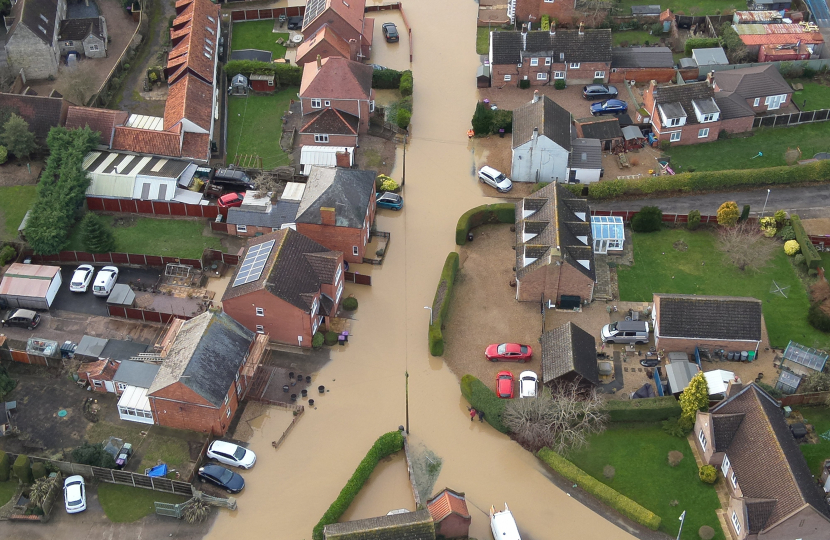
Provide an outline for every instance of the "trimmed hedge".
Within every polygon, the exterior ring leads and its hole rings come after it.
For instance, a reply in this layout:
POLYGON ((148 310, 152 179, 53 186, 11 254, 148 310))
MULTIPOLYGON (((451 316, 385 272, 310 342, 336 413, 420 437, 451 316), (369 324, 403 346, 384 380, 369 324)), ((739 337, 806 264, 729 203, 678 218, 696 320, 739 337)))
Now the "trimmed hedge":
POLYGON ((793 215, 791 218, 791 224, 794 230, 798 242, 801 248, 801 253, 804 255, 807 266, 811 269, 817 269, 821 263, 821 257, 815 247, 810 240, 802 224, 801 224, 799 215, 793 215))
POLYGON ((16 459, 13 465, 13 472, 22 484, 31 484, 33 481, 31 464, 28 456, 21 454, 16 459))
POLYGON ((37 480, 46 476, 47 472, 46 468, 43 462, 34 462, 31 467, 33 479, 37 480))
POLYGON ((432 306, 432 322, 429 327, 428 336, 428 344, 431 356, 442 356, 444 351, 443 326, 443 322, 447 315, 454 285, 455 280, 459 267, 459 255, 455 252, 450 252, 447 257, 442 271, 432 306), (443 283, 446 283, 446 290, 441 304, 436 307, 439 292, 443 283))
POLYGON ((411 96, 413 93, 413 77, 411 71, 408 70, 403 72, 400 79, 399 90, 402 96, 411 96))
POLYGON ((537 453, 537 457, 552 469, 580 487, 599 500, 615 509, 622 515, 655 531, 659 528, 661 521, 659 516, 591 476, 557 453, 547 447, 542 449, 537 453))
POLYGON ((10 472, 10 460, 8 454, 0 449, 0 482, 4 482, 9 480, 10 472))
POLYGON ((384 70, 374 70, 372 74, 372 88, 381 89, 399 89, 403 72, 389 69, 384 70))
POLYGON ((474 409, 483 411, 485 415, 484 419, 494 428, 503 433, 510 433, 510 430, 502 423, 502 415, 508 400, 498 398, 494 392, 480 380, 472 375, 467 374, 463 376, 460 384, 462 394, 474 409))
POLYGON ((515 203, 497 203, 499 204, 484 205, 471 209, 462 215, 459 219, 456 228, 456 245, 465 245, 467 241, 467 235, 470 230, 481 225, 491 223, 515 223, 515 203))
POLYGON ((323 530, 326 525, 336 523, 350 505, 372 473, 380 460, 398 452, 403 448, 403 434, 399 431, 394 431, 385 434, 377 439, 337 497, 314 528, 312 536, 314 540, 324 540, 323 530))
POLYGON ((682 412, 679 401, 671 396, 630 400, 608 400, 605 405, 605 411, 609 414, 610 422, 656 422, 678 417, 682 412))
POLYGON ((685 43, 685 52, 687 56, 691 56, 693 48, 694 49, 720 47, 720 41, 716 38, 688 38, 685 43))
POLYGON ((300 86, 302 78, 302 69, 301 67, 283 63, 274 63, 246 60, 231 60, 226 63, 224 68, 229 80, 238 74, 241 73, 247 77, 253 74, 266 75, 274 75, 276 87, 281 88, 292 86, 300 86))

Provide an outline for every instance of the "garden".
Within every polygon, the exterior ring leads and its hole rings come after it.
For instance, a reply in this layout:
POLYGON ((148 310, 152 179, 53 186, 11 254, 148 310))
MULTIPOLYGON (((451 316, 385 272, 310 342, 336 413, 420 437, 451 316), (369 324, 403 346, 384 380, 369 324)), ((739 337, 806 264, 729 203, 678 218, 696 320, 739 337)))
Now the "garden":
POLYGON ((0 240, 5 241, 9 241, 16 240, 18 229, 27 211, 31 208, 36 196, 36 185, 22 185, 20 186, 14 186, 0 187, 0 223, 3 227, 0 231, 0 240))
POLYGON ((281 119, 288 109, 292 98, 296 97, 298 89, 291 87, 269 95, 231 96, 228 100, 228 125, 227 148, 228 163, 234 163, 236 155, 256 155, 262 159, 262 169, 268 169, 288 165, 291 157, 283 151, 280 145, 283 126, 281 119))
MULTIPOLYGON (((179 430, 168 430, 155 426, 150 427, 126 422, 110 423, 103 420, 89 425, 86 435, 86 440, 96 443, 106 440, 111 436, 119 438, 132 444, 135 453, 126 470, 143 473, 145 469, 153 467, 162 462, 168 465, 169 470, 183 471, 190 462, 189 440, 199 438, 197 434, 179 430), (142 430, 149 433, 145 436, 141 435, 142 430)), ((169 476, 175 480, 175 472, 170 472, 169 476)))
POLYGON ((791 81, 793 84, 800 83, 804 88, 794 92, 792 98, 793 103, 802 111, 810 111, 830 108, 830 85, 817 82, 799 79, 791 81))
POLYGON ((799 447, 804 455, 811 472, 818 477, 821 472, 821 466, 825 459, 830 458, 830 407, 801 407, 798 411, 803 415, 805 422, 813 425, 818 438, 818 444, 800 444, 799 447))
POLYGON ((99 501, 108 519, 114 523, 128 523, 136 521, 155 512, 154 501, 171 504, 179 504, 187 501, 188 497, 146 489, 136 488, 130 486, 106 483, 100 483, 97 488, 99 501))
POLYGON ((231 50, 235 51, 247 49, 255 49, 269 51, 273 53, 273 59, 280 59, 285 57, 286 47, 277 43, 277 39, 288 40, 290 33, 273 33, 275 20, 264 20, 260 21, 255 21, 237 22, 233 24, 231 50))

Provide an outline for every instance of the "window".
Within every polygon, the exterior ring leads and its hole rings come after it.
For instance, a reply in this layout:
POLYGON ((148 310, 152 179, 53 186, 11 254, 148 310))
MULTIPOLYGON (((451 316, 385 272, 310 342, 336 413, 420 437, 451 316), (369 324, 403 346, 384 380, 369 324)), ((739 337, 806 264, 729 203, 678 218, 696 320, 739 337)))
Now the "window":
POLYGON ((324 102, 324 106, 326 107, 330 107, 331 105, 331 104, 330 100, 325 100, 324 102))
POLYGON ((545 3, 554 3, 554 0, 544 0, 545 3))
POLYGON ((92 380, 94 386, 97 387, 102 387, 103 385, 102 381, 98 380, 92 380))
POLYGON ((242 385, 238 382, 236 382, 236 391, 238 396, 241 396, 242 391, 241 386, 242 385))
POLYGON ((594 78, 597 79, 604 79, 605 75, 605 71, 595 71, 594 78))
POLYGON ((669 118, 667 121, 667 126, 670 127, 679 126, 681 122, 681 118, 669 118))
POLYGON ((732 513, 731 520, 737 534, 740 534, 741 530, 741 524, 736 512, 733 509, 732 513))
POLYGON ((734 471, 731 474, 730 480, 733 487, 735 490, 737 487, 737 479, 735 474, 734 471))
POLYGON ((671 142, 675 142, 680 141, 681 137, 681 133, 680 131, 670 132, 670 140, 671 142))
POLYGON ((530 61, 530 66, 534 67, 537 66, 538 66, 538 58, 531 58, 530 61))
POLYGON ((760 98, 755 98, 754 101, 753 106, 757 107, 760 106, 760 98))
POLYGON ((714 113, 710 113, 702 116, 701 121, 701 123, 713 122, 716 118, 716 116, 714 113))
POLYGON ((315 134, 314 137, 315 143, 328 143, 329 141, 329 135, 327 134, 315 134))
POLYGON ((708 136, 709 134, 709 128, 702 128, 704 129, 700 129, 698 134, 698 138, 704 138, 708 136))
POLYGON ((96 44, 90 44, 90 51, 97 51, 99 50, 99 46, 96 44))
POLYGON ((211 16, 206 17, 208 18, 208 19, 211 23, 215 23, 216 22, 214 18, 211 16))
POLYGON ((272 227, 272 232, 274 232, 280 230, 280 228, 274 227, 272 227))
POLYGON ((229 398, 227 394, 226 394, 224 398, 224 404, 227 405, 229 401, 229 398))
POLYGON ((226 418, 230 418, 231 412, 230 408, 228 408, 226 412, 226 418))
POLYGON ((310 311, 311 315, 315 315, 317 312, 319 307, 319 303, 318 298, 315 297, 312 304, 311 309, 310 311))
POLYGON ((262 334, 264 334, 264 326, 262 325, 256 325, 256 332, 262 334))
POLYGON ((48 24, 49 22, 49 20, 42 14, 40 14, 40 18, 45 22, 48 24))
POLYGON ((562 80, 565 79, 565 72, 563 71, 554 71, 554 79, 558 80, 562 80))
POLYGON ((72 41, 67 41, 66 43, 65 41, 65 46, 70 47, 74 46, 74 42, 72 41))
POLYGON ((353 246, 353 254, 354 256, 358 256, 359 254, 359 250, 358 246, 353 246))
POLYGON ((550 57, 546 57, 545 60, 545 66, 550 66, 551 64, 551 59, 550 57))
POLYGON ((314 108, 321 108, 322 104, 322 100, 320 99, 314 98, 316 99, 311 99, 311 107, 314 108))
POLYGON ((724 458, 722 462, 721 469, 721 470, 725 477, 730 467, 730 462, 728 458, 728 456, 724 455, 724 458))
POLYGON ((238 224, 236 227, 237 233, 246 233, 247 231, 247 226, 238 224))
POLYGON ((706 449, 707 443, 706 438, 702 428, 698 433, 698 438, 704 451, 706 451, 706 449))
POLYGON ((569 64, 569 69, 579 69, 580 65, 580 63, 576 62, 572 62, 570 63, 569 64))
POLYGON ((206 26, 206 30, 212 34, 212 35, 216 33, 215 32, 214 29, 206 26))
POLYGON ((262 317, 264 316, 264 308, 261 308, 257 307, 256 310, 256 315, 262 317))
POLYGON ((235 375, 235 380, 238 381, 239 379, 240 373, 237 371, 235 375))
POLYGON ((341 296, 343 291, 344 286, 344 282, 341 281, 338 287, 336 294, 335 303, 339 302, 341 296))
POLYGON ((118 390, 123 391, 125 390, 127 385, 124 383, 120 383, 120 381, 117 385, 118 390))
POLYGON ((268 81, 268 86, 274 86, 274 81, 273 79, 268 81))
POLYGON ((547 74, 545 73, 537 73, 537 80, 547 80, 547 74))
POLYGON ((511 75, 504 75, 504 81, 511 81, 512 77, 511 75))
POLYGON ((312 330, 312 335, 316 333, 320 323, 320 318, 318 317, 314 317, 313 321, 312 330))
POLYGON ((370 113, 375 111, 375 101, 373 100, 369 101, 370 113))
POLYGON ((338 283, 342 274, 343 270, 343 264, 339 265, 338 266, 334 279, 333 283, 338 283))

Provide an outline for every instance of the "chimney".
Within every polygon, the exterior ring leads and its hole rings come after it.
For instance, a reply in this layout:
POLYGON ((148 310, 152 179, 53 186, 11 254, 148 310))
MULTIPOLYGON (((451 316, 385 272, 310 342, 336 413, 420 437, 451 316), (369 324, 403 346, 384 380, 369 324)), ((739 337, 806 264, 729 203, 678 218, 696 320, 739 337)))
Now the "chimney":
POLYGON ((554 36, 556 33, 556 24, 554 20, 550 25, 550 29, 549 32, 551 36, 554 36))
POLYGON ((324 225, 335 226, 335 219, 336 211, 334 207, 321 207, 320 210, 321 224, 324 225))
POLYGON ((534 127, 531 140, 535 142, 538 138, 538 127, 534 127))
POLYGON ((522 42, 522 50, 526 50, 527 29, 527 25, 526 24, 522 24, 521 34, 522 42))
POLYGON ((714 70, 713 70, 708 73, 707 74, 706 81, 709 87, 711 87, 713 86, 713 82, 714 70))
POLYGON ((527 24, 523 23, 522 25, 521 32, 523 34, 527 34, 528 29, 527 28, 527 24))
POLYGON ((336 167, 347 168, 351 166, 350 154, 349 154, 348 150, 343 152, 336 152, 336 167))
POLYGON ((743 385, 740 380, 736 375, 735 380, 729 381, 725 394, 727 399, 740 392, 743 388, 743 385))
POLYGON ((350 60, 356 60, 358 56, 358 45, 356 40, 351 38, 348 42, 349 46, 350 56, 350 60))
POLYGON ((537 103, 539 100, 540 99, 539 92, 538 90, 534 90, 533 96, 532 103, 537 103))
POLYGON ((317 69, 320 70, 322 65, 322 60, 321 55, 318 54, 317 57, 317 69))
POLYGON ((580 22, 579 27, 579 34, 580 36, 584 35, 584 23, 582 22, 580 22))
POLYGON ((647 92, 651 93, 653 98, 653 93, 656 87, 657 83, 655 80, 651 80, 649 84, 649 88, 648 88, 647 92))

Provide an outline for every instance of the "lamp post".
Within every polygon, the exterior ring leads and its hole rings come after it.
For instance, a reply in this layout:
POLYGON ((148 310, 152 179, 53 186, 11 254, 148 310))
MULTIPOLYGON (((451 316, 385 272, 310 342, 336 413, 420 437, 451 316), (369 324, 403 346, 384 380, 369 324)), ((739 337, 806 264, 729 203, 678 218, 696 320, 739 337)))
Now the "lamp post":
POLYGON ((432 307, 426 306, 423 308, 429 310, 430 314, 430 325, 434 324, 433 323, 433 311, 432 307))
POLYGON ((680 536, 682 532, 682 529, 684 522, 686 511, 684 510, 679 518, 681 522, 680 527, 680 529, 678 533, 677 540, 680 540, 680 536))
POLYGON ((765 209, 766 208, 770 193, 771 189, 767 189, 767 194, 764 205, 761 215, 761 219, 762 218, 764 217, 765 209))

